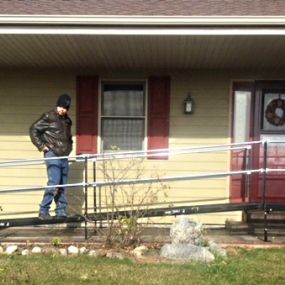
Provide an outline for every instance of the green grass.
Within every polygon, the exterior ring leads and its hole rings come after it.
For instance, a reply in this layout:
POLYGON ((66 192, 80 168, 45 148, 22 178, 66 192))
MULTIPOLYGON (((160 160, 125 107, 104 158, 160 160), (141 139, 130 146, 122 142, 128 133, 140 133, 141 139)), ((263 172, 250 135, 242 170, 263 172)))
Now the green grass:
POLYGON ((282 285, 285 284, 285 249, 260 249, 252 250, 236 249, 233 254, 229 254, 228 258, 224 259, 217 259, 212 264, 186 263, 182 264, 172 263, 139 263, 128 259, 122 260, 103 258, 97 258, 86 256, 71 257, 55 256, 24 256, 16 255, 12 256, 0 255, 0 284, 34 284, 38 285, 43 284, 54 284, 58 285, 69 284, 100 284, 109 285, 114 284, 119 285, 136 284, 187 285, 202 285, 207 284, 220 285, 227 284, 232 285, 239 284, 243 285, 266 284, 282 285))

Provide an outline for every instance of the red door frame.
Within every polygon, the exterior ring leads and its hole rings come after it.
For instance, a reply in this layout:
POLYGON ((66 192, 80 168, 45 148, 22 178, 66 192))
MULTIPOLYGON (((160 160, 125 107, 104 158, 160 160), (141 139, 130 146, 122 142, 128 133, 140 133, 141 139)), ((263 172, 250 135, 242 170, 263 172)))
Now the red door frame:
MULTIPOLYGON (((232 142, 234 142, 233 126, 234 124, 234 101, 235 91, 248 91, 252 93, 251 108, 250 128, 249 141, 256 141, 260 140, 262 134, 279 134, 283 132, 266 132, 261 130, 261 115, 263 115, 263 108, 262 110, 263 102, 263 90, 285 90, 285 81, 277 81, 263 81, 241 82, 237 82, 233 84, 232 103, 232 142)), ((278 181, 279 185, 285 183, 285 175, 273 175, 267 174, 266 193, 266 202, 276 203, 285 202, 285 192, 283 197, 275 194, 280 190, 272 188, 273 183, 269 182, 274 180, 278 181)), ((231 203, 244 201, 243 192, 243 175, 231 177, 230 184, 230 199, 231 203)), ((251 202, 262 202, 262 174, 254 174, 250 183, 251 187, 248 199, 251 202)), ((258 169, 263 167, 263 145, 254 145, 252 152, 252 168, 258 169)), ((231 155, 231 170, 241 170, 245 158, 244 155, 244 151, 231 155)), ((269 167, 274 158, 280 159, 269 154, 269 167)), ((284 158, 284 165, 285 163, 285 156, 284 158)))
MULTIPOLYGON (((271 91, 275 92, 280 90, 285 91, 285 81, 275 80, 277 81, 255 81, 255 105, 257 109, 255 113, 254 124, 254 137, 256 140, 260 140, 262 135, 266 136, 269 135, 277 135, 284 134, 284 131, 264 131, 261 126, 262 124, 261 118, 263 115, 263 94, 267 91, 271 91)), ((274 173, 266 174, 266 183, 265 187, 266 195, 266 201, 272 203, 285 203, 285 191, 282 195, 282 184, 285 183, 285 176, 281 174, 274 173), (281 195, 277 194, 281 192, 281 195)), ((261 202, 263 199, 262 174, 260 175, 253 175, 253 202, 261 202)), ((268 144, 267 149, 267 167, 276 168, 276 161, 283 159, 276 156, 278 149, 280 150, 281 145, 275 146, 275 148, 272 144, 268 144)), ((263 167, 264 159, 263 150, 263 146, 256 145, 253 149, 253 168, 259 168, 263 167)))

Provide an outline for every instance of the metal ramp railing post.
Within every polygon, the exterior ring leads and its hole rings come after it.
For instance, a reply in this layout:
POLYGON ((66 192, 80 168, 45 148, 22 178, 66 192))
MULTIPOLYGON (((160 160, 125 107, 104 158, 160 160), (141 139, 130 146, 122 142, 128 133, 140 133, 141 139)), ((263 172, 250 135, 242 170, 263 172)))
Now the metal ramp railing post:
MULTIPOLYGON (((249 175, 251 176, 248 176, 248 202, 252 202, 253 196, 253 175, 249 175)), ((253 157, 254 153, 253 148, 257 146, 252 146, 249 150, 248 165, 248 169, 251 170, 253 169, 253 162, 254 158, 253 157)))
POLYGON ((263 182, 262 189, 262 204, 264 215, 264 241, 267 242, 268 242, 268 224, 267 217, 268 213, 266 197, 267 175, 267 161, 268 149, 268 145, 267 141, 264 141, 263 144, 263 167, 262 184, 263 182))
MULTIPOLYGON (((248 176, 245 172, 245 174, 242 174, 242 179, 241 192, 242 190, 241 195, 242 201, 245 202, 248 192, 248 176)), ((247 148, 245 149, 244 149, 242 170, 248 170, 248 148, 247 148)))
MULTIPOLYGON (((97 193, 96 184, 94 183, 93 186, 93 206, 94 214, 98 213, 97 212, 97 193)), ((96 174, 96 159, 93 159, 93 183, 94 181, 95 183, 97 179, 96 174)), ((96 233, 97 222, 95 219, 94 224, 95 231, 96 233)))
POLYGON ((85 221, 84 222, 84 235, 86 241, 88 238, 88 230, 87 226, 88 226, 87 222, 88 216, 88 158, 86 154, 84 157, 84 175, 85 173, 84 182, 84 201, 85 205, 84 214, 85 221))
POLYGON ((99 191, 99 208, 100 222, 100 226, 98 227, 102 228, 103 227, 103 223, 101 218, 102 212, 102 189, 99 185, 98 189, 99 191))

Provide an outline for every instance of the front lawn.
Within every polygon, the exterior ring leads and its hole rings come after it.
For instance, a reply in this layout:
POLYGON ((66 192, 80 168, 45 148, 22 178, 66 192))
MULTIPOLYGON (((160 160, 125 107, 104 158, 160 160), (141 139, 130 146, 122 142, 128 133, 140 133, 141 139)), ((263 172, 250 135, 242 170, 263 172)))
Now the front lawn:
POLYGON ((171 285, 175 284, 180 285, 202 285, 206 284, 221 285, 233 285, 238 284, 243 285, 264 284, 285 285, 285 249, 263 249, 247 250, 234 248, 228 251, 228 257, 223 259, 217 259, 213 262, 209 264, 195 264, 187 263, 183 264, 160 262, 139 262, 128 259, 120 260, 103 257, 97 258, 84 255, 75 257, 52 255, 34 255, 28 256, 14 255, 10 256, 4 255, 0 255, 0 284, 36 284, 34 285, 49 284, 59 285, 69 284, 100 284, 109 285, 113 284, 120 285, 134 284, 171 285))

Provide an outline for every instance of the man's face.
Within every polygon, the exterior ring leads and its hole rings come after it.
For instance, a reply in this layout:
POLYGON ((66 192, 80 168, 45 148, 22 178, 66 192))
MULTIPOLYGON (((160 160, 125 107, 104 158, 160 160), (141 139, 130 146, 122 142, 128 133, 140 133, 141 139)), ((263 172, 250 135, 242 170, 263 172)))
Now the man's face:
POLYGON ((57 112, 60 116, 64 116, 68 111, 68 110, 62 107, 57 106, 57 112))

